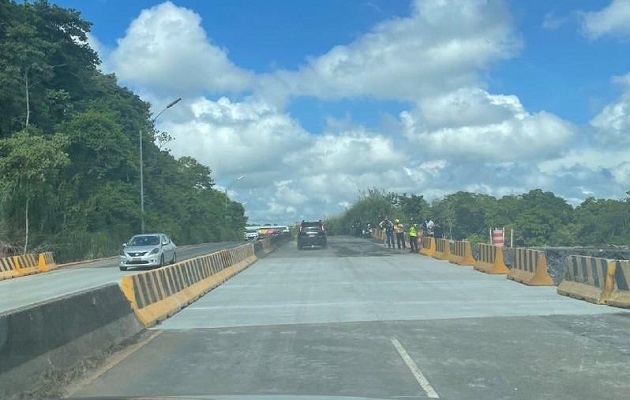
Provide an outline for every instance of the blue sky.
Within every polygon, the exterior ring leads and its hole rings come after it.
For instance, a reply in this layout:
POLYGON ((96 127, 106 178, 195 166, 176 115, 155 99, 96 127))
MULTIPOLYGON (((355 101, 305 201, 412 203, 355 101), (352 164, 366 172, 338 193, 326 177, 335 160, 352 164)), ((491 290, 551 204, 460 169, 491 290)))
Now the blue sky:
POLYGON ((173 134, 172 152, 177 156, 192 155, 213 168, 218 185, 229 185, 230 176, 247 175, 230 193, 245 204, 253 218, 296 218, 337 213, 368 185, 435 198, 461 189, 497 195, 516 193, 539 187, 556 192, 576 205, 587 196, 621 197, 630 186, 630 155, 622 150, 627 143, 624 133, 630 125, 630 74, 630 2, 623 0, 445 0, 337 0, 263 1, 229 0, 195 1, 55 0, 56 5, 78 9, 93 25, 91 40, 103 58, 103 70, 117 73, 122 84, 129 86, 157 107, 176 97, 185 97, 182 106, 164 115, 160 126, 173 134), (356 161, 358 153, 371 162, 356 161), (311 165, 295 160, 313 159, 311 165), (497 177, 497 167, 507 172, 497 177))

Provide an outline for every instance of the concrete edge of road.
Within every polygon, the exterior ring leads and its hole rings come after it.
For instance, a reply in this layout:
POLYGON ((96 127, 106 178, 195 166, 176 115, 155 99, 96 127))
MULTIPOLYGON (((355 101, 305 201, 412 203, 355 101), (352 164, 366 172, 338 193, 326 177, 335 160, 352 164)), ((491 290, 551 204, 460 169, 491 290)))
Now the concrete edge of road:
POLYGON ((50 398, 59 397, 59 392, 73 377, 105 357, 111 349, 141 333, 143 328, 116 283, 103 286, 0 314, 0 399, 23 398, 50 398))
POLYGON ((199 298, 256 262, 260 258, 275 250, 278 246, 286 241, 287 237, 267 238, 255 243, 246 243, 241 245, 183 261, 155 270, 142 272, 137 274, 124 276, 121 285, 121 289, 130 303, 138 319, 148 328, 175 314, 199 298))
MULTIPOLYGON (((58 398, 63 396, 66 388, 101 366, 117 351, 141 340, 148 333, 146 321, 137 312, 137 305, 130 301, 123 285, 113 283, 89 289, 2 313, 0 313, 0 399, 43 398, 58 398)), ((166 267, 154 270, 158 290, 162 295, 169 294, 166 298, 167 302, 176 303, 182 294, 193 296, 177 308, 157 317, 153 323, 172 315, 255 262, 258 258, 253 243, 217 251, 207 255, 184 261, 187 268, 175 274, 166 267), (194 276, 201 278, 203 268, 213 276, 210 287, 194 287, 194 276), (185 278, 180 280, 180 291, 174 291, 177 285, 173 279, 178 275, 185 278), (224 266, 220 271, 217 267, 218 263, 224 266), (216 266, 212 268, 211 257, 216 266)), ((261 257, 271 253, 287 240, 269 240, 267 244, 260 244, 258 251, 261 257)), ((157 316, 152 309, 148 316, 157 316)), ((158 307, 164 309, 164 303, 158 307)))

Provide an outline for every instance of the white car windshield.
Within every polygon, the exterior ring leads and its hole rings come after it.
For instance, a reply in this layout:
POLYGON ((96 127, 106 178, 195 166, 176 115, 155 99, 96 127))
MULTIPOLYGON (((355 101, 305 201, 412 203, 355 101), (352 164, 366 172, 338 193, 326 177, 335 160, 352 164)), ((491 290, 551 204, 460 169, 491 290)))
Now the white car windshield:
POLYGON ((158 245, 160 242, 159 236, 152 235, 150 236, 137 236, 132 238, 129 243, 129 246, 145 246, 158 245))

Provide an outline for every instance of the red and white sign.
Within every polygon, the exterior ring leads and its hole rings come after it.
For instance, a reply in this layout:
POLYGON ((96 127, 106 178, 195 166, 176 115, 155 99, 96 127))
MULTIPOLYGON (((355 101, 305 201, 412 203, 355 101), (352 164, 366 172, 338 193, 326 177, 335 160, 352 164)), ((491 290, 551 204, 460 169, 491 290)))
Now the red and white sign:
POLYGON ((499 247, 503 247, 504 243, 504 239, 505 235, 504 228, 496 228, 492 229, 492 244, 495 246, 499 247))

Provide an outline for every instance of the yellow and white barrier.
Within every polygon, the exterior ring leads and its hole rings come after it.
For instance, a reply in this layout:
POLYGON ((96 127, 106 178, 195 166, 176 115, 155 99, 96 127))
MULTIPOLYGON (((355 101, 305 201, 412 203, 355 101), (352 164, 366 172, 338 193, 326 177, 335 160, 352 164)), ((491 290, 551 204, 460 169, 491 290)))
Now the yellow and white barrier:
POLYGON ((204 256, 176 263, 176 264, 157 269, 123 277, 121 285, 122 290, 132 307, 139 320, 148 327, 172 315, 204 294, 250 265, 257 259, 254 253, 254 248, 252 244, 246 244, 236 248, 223 250, 204 256))
POLYGON ((615 260, 615 270, 613 273, 613 281, 611 293, 605 304, 617 307, 630 308, 630 261, 624 260, 615 260))
POLYGON ((455 241, 451 247, 451 255, 449 261, 452 263, 459 265, 472 266, 475 264, 475 260, 473 256, 470 242, 466 241, 455 241))
POLYGON ((425 256, 434 257, 436 250, 436 246, 435 239, 432 237, 424 236, 422 239, 422 248, 420 249, 420 253, 425 256))
POLYGON ((12 278, 39 273, 40 272, 45 272, 56 268, 56 264, 52 252, 46 252, 38 255, 32 254, 13 256, 4 258, 0 258, 0 280, 12 278))
POLYGON ((0 280, 7 279, 19 276, 18 272, 13 262, 13 257, 8 257, 4 258, 0 258, 0 280))
POLYGON ((41 272, 47 272, 53 270, 57 268, 57 265, 54 259, 54 256, 52 252, 47 252, 43 253, 40 253, 38 259, 38 267, 41 272))
POLYGON ((566 258, 564 279, 557 288, 558 295, 559 294, 585 300, 592 303, 599 304, 605 304, 609 299, 613 290, 616 265, 616 261, 599 258, 584 256, 571 255, 566 258))
POLYGON ((517 248, 515 251, 514 264, 508 273, 507 278, 530 286, 553 286, 553 281, 548 273, 545 252, 523 248, 517 248))
POLYGON ((486 244, 479 244, 479 256, 474 265, 474 269, 489 274, 508 274, 510 270, 509 270, 504 261, 503 248, 497 246, 486 244))
POLYGON ((442 260, 449 260, 451 256, 450 245, 450 241, 446 239, 434 239, 436 243, 436 248, 433 257, 442 260))

